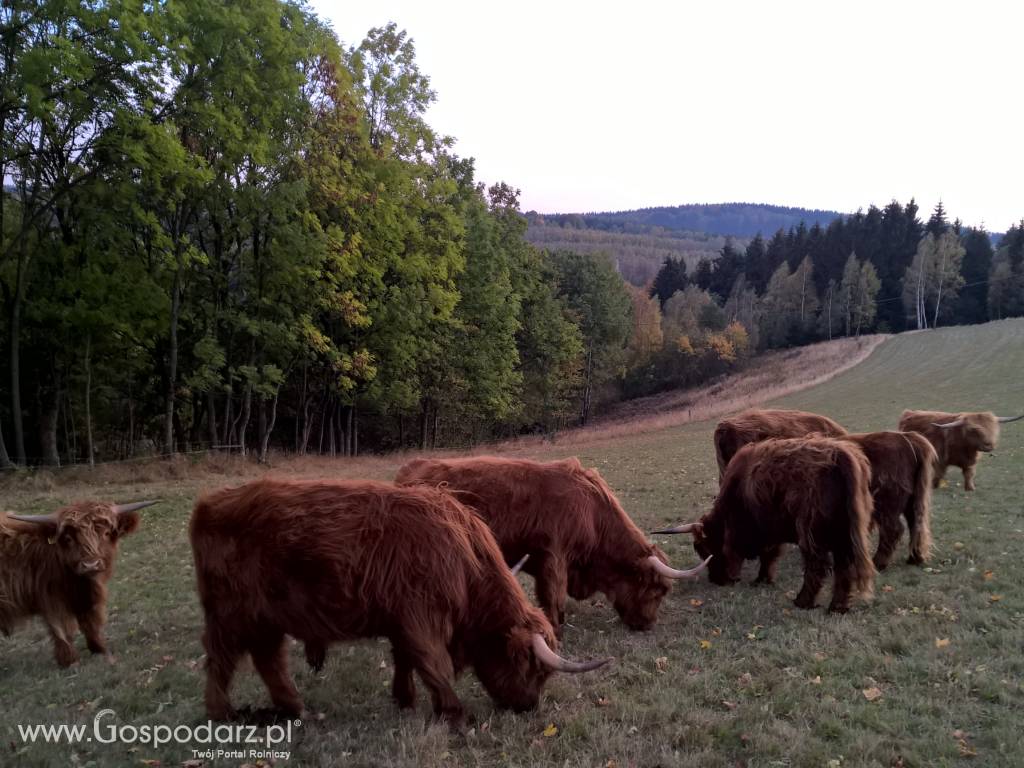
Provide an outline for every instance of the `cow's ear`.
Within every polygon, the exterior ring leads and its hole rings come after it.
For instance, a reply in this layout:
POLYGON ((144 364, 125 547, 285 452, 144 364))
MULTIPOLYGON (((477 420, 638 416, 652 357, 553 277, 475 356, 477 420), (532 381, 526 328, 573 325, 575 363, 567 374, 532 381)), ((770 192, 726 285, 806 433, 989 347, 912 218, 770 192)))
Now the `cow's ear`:
POLYGON ((117 531, 119 536, 123 536, 132 533, 138 528, 140 521, 140 517, 138 513, 134 512, 125 513, 119 514, 117 520, 117 531))

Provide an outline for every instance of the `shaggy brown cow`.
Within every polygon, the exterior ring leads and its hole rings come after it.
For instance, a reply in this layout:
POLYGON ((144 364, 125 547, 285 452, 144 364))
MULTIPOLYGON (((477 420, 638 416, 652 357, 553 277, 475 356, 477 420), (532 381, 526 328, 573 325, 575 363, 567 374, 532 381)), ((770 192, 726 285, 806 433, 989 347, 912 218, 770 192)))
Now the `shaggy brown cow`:
POLYGON ((733 455, 744 445, 772 438, 798 438, 814 433, 835 437, 846 435, 846 430, 830 418, 812 413, 795 410, 751 409, 720 421, 715 430, 714 439, 720 482, 733 455))
POLYGON ((577 664, 556 655, 554 631, 542 612, 532 606, 507 567, 487 527, 448 494, 427 488, 401 488, 378 482, 281 482, 266 479, 205 495, 195 505, 190 530, 200 596, 205 614, 207 663, 206 708, 211 719, 227 719, 233 715, 227 690, 240 657, 249 653, 277 708, 296 715, 304 707, 287 669, 286 633, 319 651, 332 641, 381 636, 391 639, 395 668, 393 695, 402 708, 415 703, 414 669, 430 689, 435 713, 456 725, 463 719, 463 708, 452 687, 457 672, 469 664, 498 705, 520 711, 536 707, 542 686, 553 670, 576 672, 596 668, 608 660, 577 664))
POLYGON ((934 447, 938 456, 938 463, 934 479, 936 487, 943 478, 948 466, 956 466, 962 469, 965 491, 975 491, 974 476, 979 452, 991 452, 997 447, 1001 424, 1023 419, 1024 415, 1012 417, 998 417, 990 412, 966 412, 956 413, 904 410, 899 422, 899 430, 919 432, 924 435, 934 447))
POLYGON ((109 655, 103 634, 106 617, 106 585, 112 575, 119 539, 135 530, 140 522, 136 511, 158 502, 148 501, 124 505, 117 505, 94 502, 79 502, 48 515, 29 516, 10 513, 0 517, 0 632, 8 636, 21 621, 35 615, 41 616, 48 627, 58 665, 65 668, 79 659, 73 640, 76 628, 81 630, 92 653, 109 655))
POLYGON ((873 521, 879 531, 879 545, 873 559, 875 567, 880 570, 886 568, 903 532, 902 518, 905 518, 909 529, 909 564, 922 564, 929 558, 931 542, 930 523, 930 504, 934 473, 937 462, 937 454, 927 439, 917 432, 884 431, 873 433, 852 434, 842 438, 858 445, 870 461, 872 476, 870 489, 873 499, 873 521))
POLYGON ((871 595, 875 571, 868 551, 872 504, 870 493, 871 468, 863 452, 849 442, 831 438, 812 437, 792 439, 773 439, 744 446, 731 459, 712 510, 698 521, 654 533, 693 533, 695 550, 703 557, 714 556, 708 573, 712 582, 722 585, 738 582, 744 559, 762 558, 758 581, 771 581, 777 561, 783 543, 797 543, 804 558, 804 581, 794 603, 805 610, 813 607, 830 568, 834 571, 834 586, 830 612, 847 612, 852 594, 871 595))
POLYGON ((535 577, 539 604, 559 631, 564 621, 567 595, 583 600, 600 591, 612 601, 621 619, 633 630, 647 630, 656 623, 658 607, 674 579, 696 578, 705 565, 686 571, 670 568, 663 552, 649 541, 624 512, 614 494, 596 470, 583 468, 576 458, 547 463, 494 457, 478 457, 452 460, 415 459, 400 469, 395 482, 401 484, 421 483, 444 487, 473 509, 488 523, 509 563, 526 554, 532 555, 523 570, 535 577))

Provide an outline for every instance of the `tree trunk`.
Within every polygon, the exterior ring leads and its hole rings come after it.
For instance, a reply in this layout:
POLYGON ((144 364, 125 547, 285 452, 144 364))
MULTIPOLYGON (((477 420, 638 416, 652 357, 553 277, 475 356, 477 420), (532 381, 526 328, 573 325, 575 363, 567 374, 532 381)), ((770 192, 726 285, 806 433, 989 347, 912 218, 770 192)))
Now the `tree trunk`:
POLYGON ((3 436, 2 422, 0 424, 0 469, 9 469, 13 467, 13 465, 8 454, 3 436))
POLYGON ((828 297, 828 338, 830 342, 832 339, 832 320, 831 318, 832 300, 833 289, 830 283, 828 297))
POLYGON ((276 392, 271 402, 271 408, 270 417, 265 429, 261 446, 259 458, 260 463, 266 463, 268 454, 270 438, 276 422, 279 393, 279 388, 276 392))
POLYGON ((320 413, 320 428, 319 432, 318 455, 323 455, 323 446, 325 426, 327 420, 326 416, 328 404, 328 399, 325 393, 320 413))
POLYGON ((406 439, 406 427, 404 414, 399 414, 398 418, 399 434, 399 450, 404 450, 406 439))
POLYGON ((436 448, 440 422, 440 410, 439 406, 435 405, 433 414, 431 438, 431 442, 430 446, 432 450, 436 448))
POLYGON ((348 455, 353 457, 357 455, 358 448, 357 444, 356 421, 356 408, 354 404, 347 408, 347 427, 346 432, 348 439, 348 455))
POLYGON ((23 466, 27 464, 25 445, 20 383, 20 341, 21 309, 25 291, 27 260, 25 253, 26 247, 23 240, 17 260, 15 289, 13 295, 10 328, 10 360, 11 406, 14 435, 14 449, 17 463, 23 466))
POLYGON ((178 346, 177 334, 180 309, 181 277, 181 270, 180 265, 176 269, 172 288, 168 362, 168 381, 166 393, 164 435, 164 454, 170 456, 174 451, 174 414, 176 385, 178 346))
POLYGON ((581 410, 581 426, 586 426, 590 412, 591 402, 592 372, 593 366, 593 345, 591 344, 588 348, 582 407, 581 410))
POLYGON ((420 449, 425 451, 428 447, 429 419, 429 401, 425 399, 422 401, 420 427, 420 449))
POLYGON ((47 466, 60 467, 60 460, 57 443, 57 433, 59 417, 59 379, 55 374, 53 380, 47 385, 40 388, 39 397, 39 434, 42 462, 47 466))
POLYGON ((86 431, 86 448, 88 456, 88 463, 90 467, 94 467, 94 446, 91 413, 91 336, 87 336, 84 360, 85 374, 85 409, 86 431))
POLYGON ((328 420, 328 434, 329 454, 332 458, 336 455, 335 432, 335 410, 332 403, 328 420))
POLYGON ((212 451, 218 444, 218 436, 215 399, 212 387, 206 394, 207 426, 209 443, 209 447, 212 451))
POLYGON ((239 416, 239 423, 236 436, 242 457, 246 456, 246 437, 248 425, 251 416, 252 400, 252 383, 246 385, 246 390, 243 402, 242 410, 239 416))

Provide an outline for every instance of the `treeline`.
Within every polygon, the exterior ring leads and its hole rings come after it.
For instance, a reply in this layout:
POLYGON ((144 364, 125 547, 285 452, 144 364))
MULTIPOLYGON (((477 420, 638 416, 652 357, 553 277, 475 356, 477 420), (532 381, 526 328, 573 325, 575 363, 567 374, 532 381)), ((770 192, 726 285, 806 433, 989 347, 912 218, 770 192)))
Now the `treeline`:
POLYGON ((453 155, 451 140, 434 132, 423 117, 434 96, 408 38, 393 25, 372 30, 361 44, 347 48, 305 6, 273 0, 140 4, 125 0, 55 3, 10 0, 0 10, 0 133, 2 137, 0 213, 0 334, 5 371, 0 382, 0 466, 106 460, 219 446, 265 458, 271 448, 342 455, 416 445, 453 444, 584 421, 622 369, 631 324, 630 296, 608 258, 538 250, 527 243, 516 190, 502 183, 486 188, 474 179, 473 162, 453 155))
POLYGON ((795 227, 802 222, 809 225, 818 224, 824 227, 844 215, 834 211, 798 208, 774 205, 736 202, 715 204, 693 204, 647 208, 629 211, 577 214, 545 215, 546 219, 554 221, 577 221, 579 226, 608 231, 641 233, 654 226, 670 231, 680 231, 726 235, 743 238, 751 238, 757 234, 795 227))
POLYGON ((694 337, 703 338, 736 324, 744 330, 750 350, 784 347, 870 332, 896 332, 944 325, 977 323, 1024 313, 1024 222, 1010 229, 994 251, 989 233, 949 221, 941 203, 923 224, 913 200, 904 206, 897 202, 837 219, 826 227, 801 225, 778 231, 767 241, 758 233, 743 250, 728 242, 716 260, 703 260, 691 271, 682 259, 666 258, 649 290, 660 312, 664 336, 662 345, 649 361, 627 378, 627 394, 643 394, 678 385, 681 368, 692 371, 690 348, 694 337))

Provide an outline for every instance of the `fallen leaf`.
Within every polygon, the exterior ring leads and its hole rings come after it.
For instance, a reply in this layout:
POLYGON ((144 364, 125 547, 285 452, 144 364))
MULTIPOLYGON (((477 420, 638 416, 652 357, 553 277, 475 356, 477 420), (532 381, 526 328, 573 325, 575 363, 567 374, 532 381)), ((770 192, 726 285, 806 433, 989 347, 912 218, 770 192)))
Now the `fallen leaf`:
POLYGON ((596 701, 597 706, 602 707, 608 707, 611 703, 610 699, 606 697, 598 697, 596 701))
POLYGON ((749 632, 751 633, 747 633, 747 639, 752 640, 757 640, 757 635, 753 632, 749 632))
POLYGON ((871 702, 874 702, 882 697, 882 691, 877 687, 872 687, 868 688, 861 691, 865 699, 871 702))
POLYGON ((703 605, 704 601, 700 599, 695 598, 691 598, 689 602, 692 607, 699 607, 703 605))
POLYGON ((712 645, 711 641, 703 639, 699 641, 699 645, 702 650, 710 649, 712 645))
POLYGON ((820 675, 818 676, 814 676, 816 677, 810 679, 810 683, 817 685, 820 685, 822 681, 820 675))
POLYGON ((631 726, 627 732, 631 735, 638 733, 638 729, 639 730, 637 726, 631 726))
POLYGON ((965 546, 963 542, 958 541, 953 544, 954 549, 958 550, 962 550, 965 546))
POLYGON ((554 737, 558 732, 558 728, 552 722, 543 730, 542 735, 547 738, 554 737))
POLYGON ((711 630, 711 635, 716 637, 721 635, 722 634, 722 630, 720 627, 716 627, 711 630))
POLYGON ((941 479, 939 483, 939 488, 944 488, 948 487, 948 483, 945 479, 941 479))
POLYGON ((828 768, 840 768, 842 761, 841 759, 830 759, 827 763, 828 768))
POLYGON ((997 602, 1001 600, 1002 596, 998 594, 991 594, 989 597, 989 601, 992 602, 997 602))
POLYGON ((986 570, 983 574, 984 580, 989 581, 994 578, 994 572, 991 570, 986 570))
POLYGON ((656 668, 660 671, 664 671, 668 665, 668 658, 664 656, 655 658, 656 668))
POLYGON ((748 672, 746 672, 737 678, 737 684, 741 687, 748 687, 753 684, 753 676, 748 672))
POLYGON ((886 584, 882 586, 882 591, 886 593, 891 593, 895 591, 895 590, 894 586, 886 584))
POLYGON ((949 646, 950 642, 949 638, 935 638, 935 648, 943 648, 949 646))
POLYGON ((726 709, 731 711, 737 709, 737 703, 726 700, 722 700, 722 704, 726 709))
POLYGON ((814 658, 819 661, 823 661, 827 659, 827 655, 819 651, 813 654, 814 658))
POLYGON ((618 764, 616 760, 612 759, 609 759, 605 765, 605 768, 618 768, 618 764))

